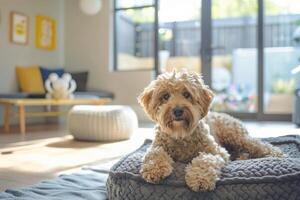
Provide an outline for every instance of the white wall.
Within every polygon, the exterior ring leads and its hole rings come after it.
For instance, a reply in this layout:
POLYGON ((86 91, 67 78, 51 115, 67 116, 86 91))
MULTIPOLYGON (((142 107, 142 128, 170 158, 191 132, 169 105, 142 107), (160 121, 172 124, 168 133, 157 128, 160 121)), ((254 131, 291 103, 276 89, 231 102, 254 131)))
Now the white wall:
POLYGON ((17 91, 17 85, 15 73, 15 65, 31 65, 35 64, 48 66, 52 67, 63 66, 64 61, 63 38, 63 7, 63 1, 59 0, 44 1, 38 0, 0 0, 0 13, 1 17, 0 24, 0 71, 1 75, 0 82, 0 92, 3 93, 17 91), (57 49, 54 51, 43 50, 35 48, 35 16, 39 14, 49 16, 55 19, 58 23, 57 34, 57 49), (9 19, 11 10, 26 14, 29 18, 29 44, 24 46, 11 43, 9 39, 9 19), (2 74, 5 73, 5 76, 2 74))
MULTIPOLYGON (((138 104, 136 99, 138 95, 150 81, 153 75, 151 71, 127 72, 111 72, 112 67, 109 56, 112 56, 110 46, 113 36, 110 30, 112 27, 111 14, 110 0, 103 0, 103 6, 100 12, 94 16, 85 16, 79 9, 78 4, 78 0, 49 0, 45 1, 39 0, 0 0, 0 13, 1 17, 0 22, 0 93, 9 93, 17 91, 15 72, 15 65, 30 65, 37 64, 51 67, 64 66, 69 71, 76 71, 89 70, 90 74, 88 85, 89 89, 104 89, 112 92, 116 95, 113 104, 131 105, 139 115, 141 122, 148 119, 138 104), (35 29, 35 16, 39 14, 53 17, 58 23, 58 38, 57 42, 58 46, 55 51, 46 51, 35 48, 35 37, 34 33, 35 29), (16 45, 9 42, 9 15, 10 11, 17 11, 28 15, 30 19, 29 44, 26 46, 16 45)), ((0 121, 1 123, 2 113, 0 109, 0 121)))
MULTIPOLYGON (((18 90, 15 72, 16 65, 42 65, 52 67, 64 66, 64 41, 63 37, 64 17, 64 2, 60 0, 0 0, 0 93, 10 93, 15 92, 18 90), (53 51, 42 50, 35 48, 35 16, 39 14, 49 16, 57 20, 57 49, 53 51), (25 46, 11 43, 9 37, 9 20, 11 11, 21 12, 29 17, 29 43, 25 46)), ((2 121, 2 108, 0 108, 0 124, 2 121)))
POLYGON ((89 88, 98 89, 103 89, 111 91, 115 94, 116 98, 113 104, 123 104, 132 106, 136 111, 143 122, 146 118, 147 119, 138 105, 136 99, 138 95, 150 81, 152 77, 152 72, 148 71, 130 72, 111 72, 112 64, 110 61, 111 42, 113 38, 112 31, 110 31, 112 28, 111 14, 112 9, 110 5, 111 1, 109 0, 103 0, 103 6, 100 12, 94 16, 88 16, 83 14, 78 7, 78 3, 73 0, 65 0, 65 65, 67 70, 72 71, 87 69, 90 73, 90 79, 88 84, 89 88))

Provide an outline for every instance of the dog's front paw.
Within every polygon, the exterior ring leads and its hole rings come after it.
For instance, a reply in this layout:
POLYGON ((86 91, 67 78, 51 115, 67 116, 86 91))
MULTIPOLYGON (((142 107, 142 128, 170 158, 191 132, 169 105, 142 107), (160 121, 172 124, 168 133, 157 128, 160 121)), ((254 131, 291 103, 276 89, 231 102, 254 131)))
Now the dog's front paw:
POLYGON ((267 156, 274 157, 283 158, 288 156, 282 152, 279 148, 275 147, 274 146, 267 156))
POLYGON ((186 168, 186 171, 185 180, 188 187, 192 190, 196 192, 201 192, 210 191, 214 189, 217 178, 216 173, 212 172, 208 172, 214 169, 210 168, 211 169, 201 169, 201 168, 190 165, 186 168))
POLYGON ((169 162, 162 160, 157 160, 153 161, 148 161, 147 163, 143 163, 142 167, 141 168, 140 173, 144 180, 150 183, 157 183, 159 182, 168 176, 172 173, 172 166, 169 162))
POLYGON ((238 156, 234 159, 237 160, 246 160, 250 159, 250 154, 248 153, 242 153, 238 154, 238 156))
POLYGON ((225 165, 225 161, 224 160, 220 155, 216 155, 201 153, 199 153, 199 156, 193 159, 191 163, 186 167, 185 172, 186 170, 185 180, 188 187, 192 190, 196 192, 203 191, 210 191, 214 189, 217 181, 220 175, 220 169, 225 165))

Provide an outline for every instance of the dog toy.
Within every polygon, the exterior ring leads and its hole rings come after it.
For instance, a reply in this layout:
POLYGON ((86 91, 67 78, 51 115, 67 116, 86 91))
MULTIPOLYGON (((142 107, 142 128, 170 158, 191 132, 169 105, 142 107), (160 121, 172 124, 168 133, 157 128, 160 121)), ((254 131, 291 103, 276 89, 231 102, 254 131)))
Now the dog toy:
POLYGON ((60 79, 56 73, 51 73, 48 78, 45 82, 45 87, 47 91, 46 98, 51 99, 70 99, 74 98, 73 92, 75 91, 76 87, 76 82, 74 81, 69 73, 64 73, 60 79))

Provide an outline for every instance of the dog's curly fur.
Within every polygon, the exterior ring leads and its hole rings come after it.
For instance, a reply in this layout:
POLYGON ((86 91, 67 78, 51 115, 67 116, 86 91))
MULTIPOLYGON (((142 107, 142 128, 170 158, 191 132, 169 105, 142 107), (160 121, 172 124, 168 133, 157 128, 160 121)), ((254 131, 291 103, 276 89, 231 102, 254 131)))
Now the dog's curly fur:
POLYGON ((257 158, 270 156, 279 157, 285 156, 279 149, 261 141, 248 136, 248 132, 240 121, 228 115, 220 113, 209 112, 210 105, 213 98, 213 93, 204 83, 201 76, 197 73, 184 71, 174 73, 166 73, 161 75, 148 86, 138 98, 139 102, 143 107, 145 111, 152 120, 157 123, 154 142, 144 158, 140 172, 141 176, 148 182, 153 183, 157 183, 172 173, 172 165, 174 161, 189 163, 185 170, 185 176, 186 184, 194 191, 206 191, 213 190, 220 174, 221 168, 231 160, 257 158), (174 108, 180 108, 182 112, 179 118, 174 113, 174 108))

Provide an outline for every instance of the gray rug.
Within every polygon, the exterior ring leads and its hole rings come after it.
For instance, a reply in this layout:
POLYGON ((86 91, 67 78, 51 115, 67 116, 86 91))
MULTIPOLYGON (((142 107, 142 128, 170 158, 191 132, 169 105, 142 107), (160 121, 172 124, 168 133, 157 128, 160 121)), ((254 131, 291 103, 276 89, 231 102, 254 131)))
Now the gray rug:
POLYGON ((180 200, 185 199, 246 199, 300 199, 300 136, 289 135, 276 138, 268 138, 263 140, 271 143, 282 149, 290 157, 281 159, 277 158, 264 158, 241 161, 234 161, 227 165, 222 171, 221 179, 217 182, 217 186, 215 190, 211 192, 205 192, 199 193, 193 192, 187 188, 184 179, 184 170, 185 164, 181 163, 175 163, 173 172, 169 177, 159 184, 155 185, 147 183, 140 177, 139 172, 142 158, 152 141, 146 140, 143 146, 122 159, 116 164, 112 168, 109 174, 107 185, 109 199, 141 199, 176 199, 180 200))

